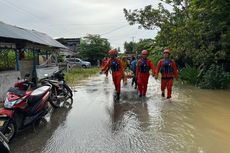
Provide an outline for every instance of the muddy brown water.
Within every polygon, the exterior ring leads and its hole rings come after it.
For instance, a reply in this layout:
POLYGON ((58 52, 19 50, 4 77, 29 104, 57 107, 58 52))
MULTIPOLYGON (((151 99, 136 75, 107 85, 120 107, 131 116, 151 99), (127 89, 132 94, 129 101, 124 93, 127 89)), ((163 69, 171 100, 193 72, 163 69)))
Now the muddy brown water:
POLYGON ((130 85, 122 87, 122 91, 120 103, 114 104, 113 96, 114 88, 112 84, 111 78, 107 79, 103 75, 94 77, 87 81, 82 82, 77 88, 78 92, 74 92, 74 99, 72 108, 68 109, 63 108, 54 110, 47 118, 47 123, 42 123, 34 128, 30 127, 18 134, 10 145, 13 153, 230 153, 230 91, 218 90, 219 91, 209 90, 202 90, 194 87, 182 85, 174 86, 172 102, 160 97, 160 82, 150 78, 147 97, 144 99, 137 98, 136 92, 130 85))

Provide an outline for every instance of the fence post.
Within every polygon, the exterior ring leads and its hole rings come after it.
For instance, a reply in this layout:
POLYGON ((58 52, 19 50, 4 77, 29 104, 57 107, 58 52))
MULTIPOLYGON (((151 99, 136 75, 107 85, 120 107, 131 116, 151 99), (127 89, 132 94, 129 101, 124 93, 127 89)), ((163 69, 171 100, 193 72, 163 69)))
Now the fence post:
POLYGON ((19 71, 19 50, 15 49, 16 61, 16 71, 19 71))

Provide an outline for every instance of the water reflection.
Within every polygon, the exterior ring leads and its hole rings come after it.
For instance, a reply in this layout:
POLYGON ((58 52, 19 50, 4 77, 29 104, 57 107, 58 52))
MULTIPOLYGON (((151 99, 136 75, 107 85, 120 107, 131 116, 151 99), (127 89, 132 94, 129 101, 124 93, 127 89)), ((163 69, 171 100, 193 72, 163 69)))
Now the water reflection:
POLYGON ((78 152, 103 153, 176 153, 226 153, 230 152, 230 113, 229 92, 219 91, 202 90, 192 87, 180 86, 175 87, 173 95, 172 102, 170 102, 160 96, 160 83, 150 79, 149 90, 146 98, 139 98, 134 89, 129 86, 122 87, 121 99, 118 103, 114 103, 113 98, 114 87, 111 78, 107 79, 104 76, 92 78, 86 85, 77 87, 78 91, 74 96, 74 108, 69 111, 64 108, 55 110, 52 115, 50 122, 38 128, 36 133, 28 131, 22 135, 17 137, 16 143, 12 144, 15 153, 38 153, 42 151, 42 153, 54 152, 57 153, 74 153, 78 152))
POLYGON ((111 113, 112 128, 112 132, 115 133, 121 131, 125 129, 129 131, 130 132, 129 130, 142 130, 140 131, 147 129, 149 125, 149 118, 148 109, 148 105, 146 102, 142 102, 140 103, 133 103, 135 104, 129 103, 120 103, 122 104, 116 103, 114 104, 114 108, 112 114, 111 113))
MULTIPOLYGON (((57 130, 60 125, 62 125, 69 113, 69 110, 73 107, 67 107, 69 108, 64 107, 62 108, 61 108, 53 110, 50 116, 46 116, 46 120, 49 122, 42 122, 37 126, 36 126, 34 130, 32 127, 30 127, 24 131, 20 132, 14 140, 10 145, 10 147, 12 151, 12 153, 25 153, 23 152, 30 153, 36 153, 41 152, 47 140, 52 137, 53 133, 57 130)), ((67 104, 68 102, 69 104, 73 103, 73 99, 68 99, 66 103, 68 106, 72 106, 67 104)))

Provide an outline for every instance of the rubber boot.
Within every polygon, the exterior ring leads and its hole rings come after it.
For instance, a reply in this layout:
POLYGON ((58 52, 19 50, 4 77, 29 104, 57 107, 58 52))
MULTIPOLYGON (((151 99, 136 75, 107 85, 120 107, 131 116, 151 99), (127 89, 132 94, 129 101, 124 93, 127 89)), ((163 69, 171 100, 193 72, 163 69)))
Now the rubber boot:
POLYGON ((117 93, 116 96, 116 100, 119 101, 120 99, 120 93, 117 93))
POLYGON ((161 97, 165 97, 165 94, 163 90, 161 95, 163 96, 161 97))

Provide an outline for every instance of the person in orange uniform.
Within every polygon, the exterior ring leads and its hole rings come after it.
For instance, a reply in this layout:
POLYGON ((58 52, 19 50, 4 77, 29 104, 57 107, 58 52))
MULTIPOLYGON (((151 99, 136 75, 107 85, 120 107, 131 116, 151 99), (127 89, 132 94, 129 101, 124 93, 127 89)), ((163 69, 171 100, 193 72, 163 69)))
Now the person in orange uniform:
MULTIPOLYGON (((129 64, 126 57, 123 57, 121 60, 122 66, 124 70, 124 71, 128 68, 126 67, 129 67, 129 64)), ((127 80, 128 82, 127 77, 124 72, 123 80, 124 85, 127 85, 127 80)))
POLYGON ((177 81, 178 79, 178 70, 175 61, 170 59, 170 55, 171 51, 170 49, 165 49, 163 53, 164 58, 159 61, 156 70, 156 79, 158 78, 158 74, 160 71, 161 75, 161 85, 162 97, 165 97, 165 90, 167 87, 167 99, 170 99, 171 97, 173 82, 173 78, 175 77, 177 81))
MULTIPOLYGON (((106 64, 108 62, 108 58, 106 56, 102 61, 101 68, 103 68, 106 64)), ((105 74, 107 78, 108 76, 108 71, 105 71, 105 74)))
POLYGON ((111 49, 109 52, 109 54, 111 58, 109 58, 107 63, 102 69, 103 72, 105 72, 109 70, 110 68, 112 72, 112 76, 115 87, 116 93, 116 100, 119 100, 120 98, 120 96, 121 80, 124 74, 123 66, 122 66, 121 62, 117 57, 117 51, 115 49, 111 49))
POLYGON ((136 71, 137 78, 138 88, 139 97, 144 97, 146 96, 148 80, 149 78, 149 70, 152 69, 152 74, 154 77, 155 70, 154 65, 151 60, 147 59, 148 53, 148 51, 147 50, 143 50, 142 53, 142 58, 138 60, 136 71))

